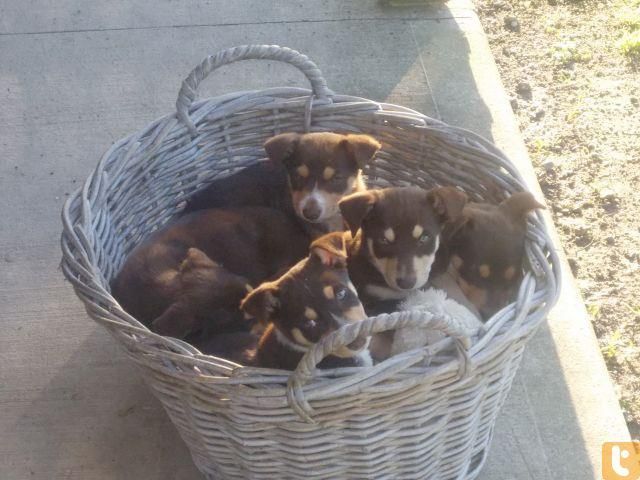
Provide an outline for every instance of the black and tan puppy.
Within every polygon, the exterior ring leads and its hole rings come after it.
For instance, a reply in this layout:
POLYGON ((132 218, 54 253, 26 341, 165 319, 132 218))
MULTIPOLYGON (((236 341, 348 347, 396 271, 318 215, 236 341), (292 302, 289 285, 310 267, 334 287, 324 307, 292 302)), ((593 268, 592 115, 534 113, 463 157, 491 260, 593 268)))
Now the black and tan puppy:
POLYGON ((121 270, 112 283, 112 293, 127 312, 159 333, 181 338, 206 327, 221 331, 238 316, 222 314, 215 309, 226 309, 236 313, 240 302, 247 292, 247 285, 257 285, 268 279, 275 278, 306 255, 308 251, 308 238, 298 225, 280 211, 261 207, 203 210, 182 217, 155 233, 132 251, 121 270))
POLYGON ((351 231, 351 239, 348 246, 349 258, 349 273, 365 306, 370 307, 381 300, 394 302, 404 298, 413 290, 423 287, 427 282, 436 253, 441 242, 441 233, 446 224, 458 219, 467 200, 466 194, 453 187, 439 187, 428 191, 415 187, 399 187, 380 190, 371 190, 354 194, 340 201, 339 206, 343 216, 351 231))
MULTIPOLYGON (((228 334, 212 338, 201 346, 202 352, 218 355, 246 365, 293 370, 306 351, 325 336, 344 325, 363 320, 366 314, 348 274, 346 252, 343 234, 333 233, 320 238, 311 245, 309 256, 294 266, 286 273, 275 281, 264 283, 248 294, 241 304, 242 311, 268 326, 260 339, 249 333, 228 334)), ((329 368, 341 366, 363 366, 372 365, 368 350, 368 339, 362 338, 344 347, 321 363, 320 367, 329 368)))
POLYGON ((369 135, 320 132, 306 134, 286 133, 275 136, 266 141, 264 147, 269 158, 268 162, 260 162, 226 178, 217 180, 189 200, 184 212, 207 208, 252 205, 273 207, 295 216, 314 238, 322 234, 343 229, 343 223, 337 203, 345 196, 366 189, 362 177, 362 169, 382 146, 369 135))
POLYGON ((439 251, 436 268, 439 273, 445 271, 453 277, 466 297, 478 310, 485 320, 509 303, 513 298, 522 278, 523 260, 525 252, 526 219, 529 212, 535 209, 544 208, 529 192, 517 192, 498 205, 483 203, 468 203, 457 220, 449 224, 443 233, 443 247, 439 251))

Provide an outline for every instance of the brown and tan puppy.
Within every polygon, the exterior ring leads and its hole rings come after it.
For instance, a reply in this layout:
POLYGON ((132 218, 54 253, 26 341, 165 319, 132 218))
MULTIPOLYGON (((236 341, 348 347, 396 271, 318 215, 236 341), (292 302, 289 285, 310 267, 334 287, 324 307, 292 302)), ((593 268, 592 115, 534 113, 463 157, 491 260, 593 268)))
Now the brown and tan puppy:
POLYGON ((439 251, 436 267, 439 273, 445 271, 455 280, 466 297, 478 310, 485 320, 512 301, 522 278, 527 215, 532 210, 544 207, 528 192, 517 192, 498 205, 483 203, 468 203, 464 208, 460 217, 445 228, 443 235, 443 247, 439 251))
POLYGON ((362 177, 362 168, 370 161, 381 146, 375 139, 367 135, 320 132, 307 134, 287 133, 274 136, 265 142, 264 147, 269 158, 269 162, 260 162, 226 178, 215 181, 188 201, 185 212, 208 208, 249 205, 266 206, 278 209, 295 216, 314 238, 327 232, 343 230, 343 223, 337 203, 345 196, 366 189, 362 177))
MULTIPOLYGON (((330 333, 347 324, 363 320, 367 316, 349 277, 347 269, 347 255, 343 235, 339 233, 331 233, 320 238, 311 245, 309 256, 295 265, 286 273, 275 281, 264 283, 248 294, 241 304, 242 311, 268 326, 260 339, 249 333, 229 334, 215 337, 201 345, 203 352, 218 355, 246 365, 293 370, 305 352, 313 345, 330 333)), ((368 339, 362 338, 355 341, 324 360, 320 366, 326 368, 342 366, 366 366, 372 363, 367 349, 368 339)))
POLYGON ((379 190, 371 190, 354 194, 340 201, 339 205, 343 216, 351 231, 351 239, 348 246, 349 256, 349 273, 365 306, 372 307, 376 302, 385 301, 397 302, 414 290, 423 287, 427 282, 436 253, 441 242, 441 232, 445 225, 458 219, 467 200, 464 193, 453 187, 439 187, 428 191, 415 187, 398 187, 379 190))
POLYGON ((112 283, 112 293, 127 312, 159 333, 181 338, 207 327, 217 331, 225 329, 238 315, 223 315, 215 309, 237 311, 240 301, 247 292, 247 284, 256 285, 268 279, 275 278, 306 255, 308 251, 308 237, 297 224, 280 211, 261 207, 202 210, 182 217, 153 234, 133 251, 112 283))

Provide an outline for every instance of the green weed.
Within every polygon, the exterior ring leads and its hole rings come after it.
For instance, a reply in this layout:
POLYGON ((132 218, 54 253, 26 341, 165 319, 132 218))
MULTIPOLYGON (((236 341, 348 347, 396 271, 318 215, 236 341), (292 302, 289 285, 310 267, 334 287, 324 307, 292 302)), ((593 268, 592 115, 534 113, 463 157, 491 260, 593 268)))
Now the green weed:
POLYGON ((622 334, 620 330, 616 330, 609 338, 606 344, 602 348, 602 352, 606 359, 610 359, 615 358, 619 353, 618 349, 621 345, 622 334))
POLYGON ((563 41, 555 44, 550 53, 556 64, 563 66, 567 66, 573 63, 584 63, 590 61, 592 57, 592 52, 585 46, 580 46, 576 41, 563 41))
POLYGON ((618 42, 618 47, 621 53, 626 56, 632 58, 640 58, 640 30, 636 30, 631 32, 626 32, 618 42))
POLYGON ((586 306, 587 310, 589 314, 594 320, 598 318, 600 314, 601 308, 600 304, 590 303, 589 302, 586 306))

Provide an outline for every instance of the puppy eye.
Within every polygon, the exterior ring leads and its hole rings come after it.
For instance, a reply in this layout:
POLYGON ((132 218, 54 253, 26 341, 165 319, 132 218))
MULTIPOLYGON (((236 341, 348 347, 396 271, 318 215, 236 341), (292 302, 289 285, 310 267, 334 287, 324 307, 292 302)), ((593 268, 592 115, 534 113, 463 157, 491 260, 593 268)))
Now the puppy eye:
POLYGON ((347 289, 345 288, 340 288, 335 290, 335 298, 340 301, 344 299, 346 297, 347 293, 347 289))
POLYGON ((423 244, 429 241, 430 237, 428 234, 424 233, 419 238, 419 243, 423 244))
POLYGON ((389 245, 391 242, 386 237, 382 237, 379 239, 379 243, 383 245, 389 245))

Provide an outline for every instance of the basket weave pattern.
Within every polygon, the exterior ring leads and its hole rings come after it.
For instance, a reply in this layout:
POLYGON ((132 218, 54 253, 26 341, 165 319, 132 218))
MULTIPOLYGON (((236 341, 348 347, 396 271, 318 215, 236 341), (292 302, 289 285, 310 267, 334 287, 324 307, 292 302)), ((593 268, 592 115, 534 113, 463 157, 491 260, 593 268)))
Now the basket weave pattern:
POLYGON ((262 145, 267 138, 283 132, 332 131, 373 134, 384 146, 365 173, 370 186, 413 184, 427 188, 437 185, 460 185, 473 199, 495 201, 524 187, 519 173, 495 146, 471 132, 452 127, 407 108, 332 93, 315 64, 298 52, 277 46, 243 46, 207 58, 184 82, 177 102, 177 112, 158 119, 140 131, 112 145, 82 188, 71 196, 63 209, 62 268, 93 320, 105 326, 142 370, 144 377, 180 431, 199 469, 210 479, 471 479, 477 476, 486 458, 495 420, 509 390, 526 343, 556 301, 560 287, 558 261, 541 217, 530 215, 527 243, 527 271, 516 302, 495 315, 472 341, 454 328, 449 318, 436 318, 425 313, 395 312, 342 328, 316 345, 303 359, 295 372, 240 367, 223 359, 203 355, 187 343, 154 334, 120 308, 109 292, 108 282, 114 277, 129 251, 142 239, 178 213, 185 199, 214 179, 225 176, 266 157, 262 145), (314 367, 323 357, 361 335, 410 325, 439 329, 448 335, 440 343, 396 356, 368 369, 354 368, 318 371, 314 367), (294 65, 308 77, 312 90, 291 87, 238 92, 194 103, 199 83, 217 67, 243 59, 279 60, 294 65))

